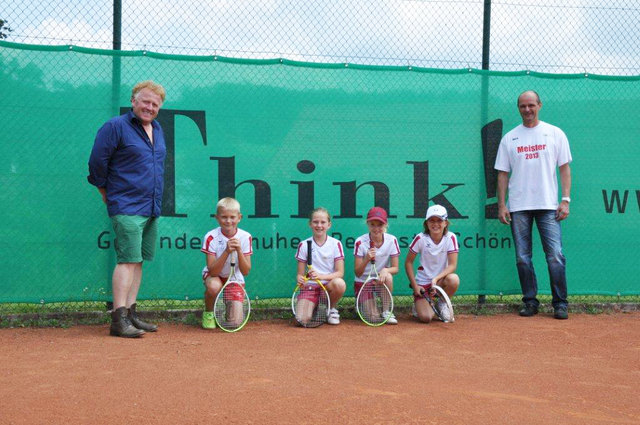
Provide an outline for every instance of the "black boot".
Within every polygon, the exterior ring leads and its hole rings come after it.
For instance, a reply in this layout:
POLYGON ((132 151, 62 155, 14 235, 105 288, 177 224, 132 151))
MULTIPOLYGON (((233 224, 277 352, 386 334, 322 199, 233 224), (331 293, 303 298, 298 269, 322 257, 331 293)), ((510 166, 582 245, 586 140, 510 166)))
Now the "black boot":
POLYGON ((110 331, 110 335, 130 338, 134 338, 142 336, 145 332, 142 330, 134 327, 127 316, 127 310, 125 307, 121 307, 111 312, 112 320, 110 331))
POLYGON ((147 332, 157 332, 157 325, 148 323, 141 320, 137 315, 136 310, 137 304, 135 303, 130 306, 128 317, 130 321, 135 328, 143 330, 147 332))

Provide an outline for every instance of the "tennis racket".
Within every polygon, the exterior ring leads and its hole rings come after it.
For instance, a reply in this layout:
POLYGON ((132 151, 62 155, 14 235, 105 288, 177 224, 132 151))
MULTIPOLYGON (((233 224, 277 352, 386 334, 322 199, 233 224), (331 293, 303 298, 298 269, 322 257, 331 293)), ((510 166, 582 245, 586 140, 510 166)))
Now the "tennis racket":
POLYGON ((328 293, 324 285, 318 279, 312 280, 308 277, 312 269, 312 242, 310 239, 307 243, 307 273, 304 284, 297 284, 293 292, 291 303, 294 316, 297 322, 302 326, 306 328, 311 328, 320 326, 326 322, 330 307, 330 302, 328 293))
POLYGON ((230 265, 230 272, 229 277, 216 298, 214 306, 214 314, 217 324, 223 331, 230 332, 236 332, 243 328, 249 319, 251 309, 250 300, 244 287, 244 283, 238 281, 236 274, 237 252, 235 251, 231 254, 230 265))
POLYGON ((454 314, 452 305, 448 296, 444 290, 440 286, 434 285, 430 287, 434 289, 435 293, 432 295, 423 288, 420 289, 420 293, 427 301, 439 319, 445 323, 454 322, 454 314))
POLYGON ((371 259, 371 267, 367 278, 359 291, 356 301, 357 312, 362 321, 370 326, 380 326, 386 323, 392 315, 393 307, 393 300, 391 292, 385 284, 380 280, 376 265, 375 258, 371 259))

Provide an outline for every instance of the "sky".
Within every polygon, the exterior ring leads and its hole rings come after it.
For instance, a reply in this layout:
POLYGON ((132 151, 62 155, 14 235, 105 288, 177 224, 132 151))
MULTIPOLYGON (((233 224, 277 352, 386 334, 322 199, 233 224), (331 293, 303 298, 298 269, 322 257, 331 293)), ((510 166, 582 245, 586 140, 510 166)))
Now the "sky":
MULTIPOLYGON (((123 0, 122 49, 147 50, 166 53, 197 55, 215 55, 249 58, 283 58, 314 62, 340 62, 403 66, 407 65, 440 68, 481 68, 484 0, 350 0, 310 0, 306 1, 246 0, 215 1, 123 0)), ((490 66, 494 70, 534 70, 544 72, 640 75, 640 2, 632 0, 495 0, 492 4, 490 66)), ((70 44, 106 49, 112 46, 112 1, 15 0, 0 9, 0 18, 6 19, 13 31, 7 41, 35 44, 70 44)))

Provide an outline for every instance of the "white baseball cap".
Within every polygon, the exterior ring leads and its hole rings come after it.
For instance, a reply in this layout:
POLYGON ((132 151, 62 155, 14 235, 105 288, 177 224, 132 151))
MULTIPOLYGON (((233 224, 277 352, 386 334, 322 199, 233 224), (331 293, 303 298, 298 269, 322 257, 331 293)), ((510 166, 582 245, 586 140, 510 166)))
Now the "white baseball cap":
POLYGON ((434 205, 430 207, 429 207, 427 211, 425 220, 427 220, 431 217, 435 216, 438 217, 443 220, 447 220, 448 216, 447 211, 443 206, 439 205, 434 205))

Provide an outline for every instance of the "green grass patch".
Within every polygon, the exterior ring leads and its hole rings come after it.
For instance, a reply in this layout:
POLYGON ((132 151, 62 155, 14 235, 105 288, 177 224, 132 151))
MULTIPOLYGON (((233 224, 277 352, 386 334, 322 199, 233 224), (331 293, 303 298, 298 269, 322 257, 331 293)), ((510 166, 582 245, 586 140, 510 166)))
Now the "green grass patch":
MULTIPOLYGON (((0 328, 25 327, 67 327, 79 324, 105 324, 111 322, 106 303, 97 301, 78 302, 32 303, 0 303, 0 328)), ((145 300, 138 302, 138 312, 149 320, 182 323, 199 327, 204 300, 162 300, 145 300)), ((629 296, 575 295, 569 297, 570 313, 600 314, 608 312, 640 311, 640 295, 629 296)), ((452 300, 457 314, 489 315, 500 314, 515 314, 521 303, 521 297, 517 295, 487 295, 481 304, 477 295, 454 296, 452 300)), ((291 319, 291 299, 287 297, 272 299, 252 299, 252 320, 291 319)), ((354 297, 345 297, 340 301, 339 308, 344 319, 357 319, 354 297)), ((413 296, 395 296, 394 301, 396 314, 409 314, 413 301, 413 296)), ((551 313, 551 295, 543 295, 539 297, 541 304, 541 311, 551 313)))

